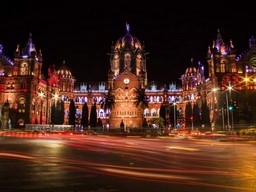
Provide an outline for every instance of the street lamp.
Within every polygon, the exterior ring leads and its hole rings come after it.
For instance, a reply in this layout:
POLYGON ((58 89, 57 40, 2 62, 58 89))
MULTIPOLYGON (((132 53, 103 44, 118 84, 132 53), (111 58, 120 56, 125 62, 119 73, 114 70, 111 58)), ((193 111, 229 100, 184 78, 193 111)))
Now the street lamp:
POLYGON ((42 124, 42 117, 43 109, 42 111, 43 103, 43 102, 42 98, 44 97, 44 93, 42 91, 38 93, 38 94, 40 98, 40 124, 42 124))
MULTIPOLYGON (((233 103, 232 99, 231 90, 232 92, 232 87, 230 84, 228 87, 230 102, 230 103, 231 104, 227 103, 228 107, 227 111, 228 109, 228 114, 230 110, 231 116, 231 130, 234 131, 233 115, 233 108, 232 101, 233 103)), ((228 102, 228 100, 226 101, 228 102)))

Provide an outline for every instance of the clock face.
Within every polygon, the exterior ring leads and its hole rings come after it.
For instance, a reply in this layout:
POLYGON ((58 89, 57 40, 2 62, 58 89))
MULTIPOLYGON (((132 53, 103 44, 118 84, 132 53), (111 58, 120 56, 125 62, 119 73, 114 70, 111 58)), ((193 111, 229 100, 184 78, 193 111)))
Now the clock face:
POLYGON ((126 78, 122 81, 126 84, 129 84, 130 80, 127 78, 126 78))

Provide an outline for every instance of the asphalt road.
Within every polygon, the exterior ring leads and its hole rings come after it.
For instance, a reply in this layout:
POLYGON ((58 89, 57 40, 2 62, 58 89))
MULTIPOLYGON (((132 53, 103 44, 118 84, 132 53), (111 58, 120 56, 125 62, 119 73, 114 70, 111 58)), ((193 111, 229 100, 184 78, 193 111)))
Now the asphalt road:
POLYGON ((48 135, 40 137, 0 137, 0 192, 30 192, 34 191, 39 192, 142 192, 236 192, 255 192, 256 186, 256 145, 254 141, 235 141, 221 142, 217 140, 192 139, 188 138, 151 138, 129 137, 115 137, 91 135, 81 135, 65 136, 59 135, 51 136, 48 135))

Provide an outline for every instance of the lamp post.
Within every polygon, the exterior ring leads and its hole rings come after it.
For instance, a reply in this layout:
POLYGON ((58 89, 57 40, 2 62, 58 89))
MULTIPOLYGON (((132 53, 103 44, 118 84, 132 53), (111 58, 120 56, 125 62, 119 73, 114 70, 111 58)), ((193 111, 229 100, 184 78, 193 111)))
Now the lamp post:
POLYGON ((233 115, 233 108, 232 101, 233 103, 232 98, 232 93, 231 95, 232 87, 230 84, 228 87, 230 102, 230 106, 228 106, 228 110, 230 111, 231 115, 231 127, 230 127, 233 132, 234 130, 233 115))
POLYGON ((39 92, 39 94, 38 94, 40 98, 40 124, 42 124, 42 119, 43 109, 42 111, 43 106, 43 102, 42 97, 43 99, 44 93, 43 92, 39 92))

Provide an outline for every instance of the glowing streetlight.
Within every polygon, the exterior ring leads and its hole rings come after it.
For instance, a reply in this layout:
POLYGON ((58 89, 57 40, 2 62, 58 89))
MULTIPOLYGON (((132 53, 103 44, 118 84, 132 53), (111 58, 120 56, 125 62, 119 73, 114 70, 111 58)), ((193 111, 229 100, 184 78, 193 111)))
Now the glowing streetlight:
POLYGON ((231 130, 234 130, 233 117, 233 108, 232 101, 233 103, 232 99, 231 90, 232 92, 232 87, 230 84, 228 87, 230 102, 230 106, 228 103, 228 108, 227 109, 229 114, 229 110, 231 114, 231 130))
POLYGON ((231 96, 232 86, 230 85, 227 87, 228 93, 226 93, 226 104, 227 118, 227 122, 228 130, 231 131, 229 130, 233 129, 233 113, 232 98, 231 96), (230 123, 230 118, 231 118, 231 122, 230 123), (231 117, 230 116, 231 114, 231 117))
POLYGON ((56 103, 59 97, 59 94, 55 93, 54 92, 53 97, 55 104, 56 106, 56 103))

